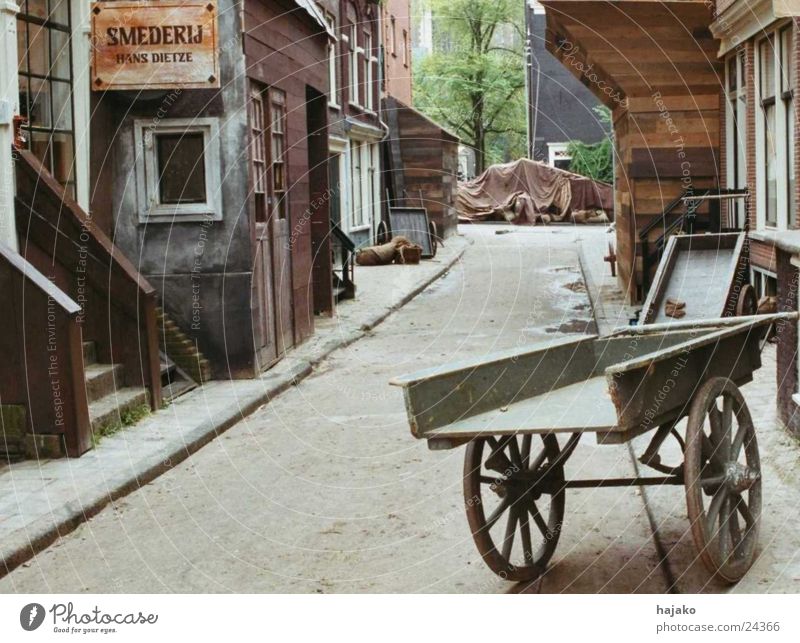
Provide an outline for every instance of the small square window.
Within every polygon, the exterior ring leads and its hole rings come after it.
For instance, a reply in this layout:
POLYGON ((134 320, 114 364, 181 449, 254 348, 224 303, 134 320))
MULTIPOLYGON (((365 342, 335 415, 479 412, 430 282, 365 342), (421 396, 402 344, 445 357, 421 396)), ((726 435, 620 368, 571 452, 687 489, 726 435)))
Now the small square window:
POLYGON ((157 166, 160 204, 204 203, 206 199, 206 189, 204 159, 204 138, 202 133, 190 133, 186 134, 156 134, 157 166))
POLYGON ((194 119, 165 119, 155 124, 152 119, 135 120, 136 164, 136 180, 139 220, 143 222, 163 221, 168 222, 179 220, 185 221, 222 220, 220 187, 221 179, 219 130, 217 118, 198 118, 194 119))

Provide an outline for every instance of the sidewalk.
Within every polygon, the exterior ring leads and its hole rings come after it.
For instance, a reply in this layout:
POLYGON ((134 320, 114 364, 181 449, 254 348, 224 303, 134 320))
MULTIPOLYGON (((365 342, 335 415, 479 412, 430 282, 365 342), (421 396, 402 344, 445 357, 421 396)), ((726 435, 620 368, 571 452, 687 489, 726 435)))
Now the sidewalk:
POLYGON ((0 466, 0 573, 1 577, 94 515, 112 501, 130 493, 176 465, 280 393, 311 374, 317 364, 333 351, 357 340, 447 272, 460 258, 469 243, 464 237, 450 237, 433 260, 426 260, 416 266, 356 267, 357 300, 342 302, 335 318, 316 318, 314 336, 288 354, 279 364, 255 380, 214 381, 179 398, 168 407, 149 416, 134 426, 102 439, 96 448, 78 459, 28 461, 0 466))

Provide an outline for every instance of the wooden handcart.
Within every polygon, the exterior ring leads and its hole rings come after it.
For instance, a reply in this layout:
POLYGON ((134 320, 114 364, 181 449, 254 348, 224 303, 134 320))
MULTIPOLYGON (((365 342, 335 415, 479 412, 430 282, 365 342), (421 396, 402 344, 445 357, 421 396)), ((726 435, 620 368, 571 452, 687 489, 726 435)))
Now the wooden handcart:
POLYGON ((754 423, 740 389, 760 366, 761 341, 771 324, 794 321, 796 313, 778 314, 630 327, 604 337, 590 336, 568 339, 540 347, 499 353, 486 360, 451 364, 395 379, 392 384, 403 387, 412 436, 427 440, 431 449, 448 449, 466 445, 464 472, 465 509, 473 538, 486 564, 498 575, 512 581, 530 581, 543 573, 557 545, 563 525, 566 489, 676 484, 685 488, 691 530, 699 555, 710 571, 731 584, 742 577, 754 561, 762 500, 761 470, 754 423), (653 436, 640 460, 661 475, 629 478, 568 479, 564 468, 584 433, 594 433, 600 444, 621 444, 648 432, 653 436), (669 465, 662 462, 658 451, 670 435, 680 444, 684 461, 669 465), (675 426, 687 416, 684 435, 675 426))

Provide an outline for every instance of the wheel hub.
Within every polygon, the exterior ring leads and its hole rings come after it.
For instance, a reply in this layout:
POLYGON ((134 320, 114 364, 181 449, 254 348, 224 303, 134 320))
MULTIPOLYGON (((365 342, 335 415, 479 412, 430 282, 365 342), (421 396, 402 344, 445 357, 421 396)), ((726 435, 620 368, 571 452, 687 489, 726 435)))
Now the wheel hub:
POLYGON ((737 492, 742 492, 749 489, 758 481, 760 476, 758 471, 737 462, 730 462, 726 464, 724 473, 725 477, 725 484, 731 489, 737 492))

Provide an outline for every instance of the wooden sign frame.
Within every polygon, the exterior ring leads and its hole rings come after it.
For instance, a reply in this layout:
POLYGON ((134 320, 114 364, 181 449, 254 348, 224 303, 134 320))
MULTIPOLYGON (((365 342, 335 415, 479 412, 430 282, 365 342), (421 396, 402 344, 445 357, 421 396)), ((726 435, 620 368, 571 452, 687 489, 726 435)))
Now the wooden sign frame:
POLYGON ((91 6, 91 90, 207 89, 220 87, 218 43, 218 17, 217 0, 160 0, 127 1, 95 1, 91 6))

